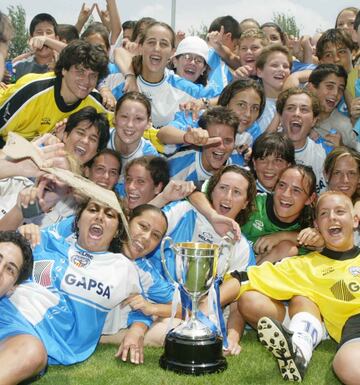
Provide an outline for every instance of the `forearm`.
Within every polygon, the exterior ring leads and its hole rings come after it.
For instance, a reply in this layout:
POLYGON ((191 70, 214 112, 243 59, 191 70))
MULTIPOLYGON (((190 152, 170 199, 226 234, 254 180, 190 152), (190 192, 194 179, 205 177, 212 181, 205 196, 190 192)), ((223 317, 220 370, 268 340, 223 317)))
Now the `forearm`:
POLYGON ((184 142, 184 136, 185 132, 184 131, 173 126, 163 126, 158 130, 157 134, 157 138, 164 144, 183 144, 184 142))
POLYGON ((230 66, 233 70, 241 66, 240 60, 238 56, 232 52, 229 48, 222 44, 220 44, 216 47, 216 51, 226 64, 230 66))
POLYGON ((212 215, 217 214, 215 210, 211 205, 209 201, 206 197, 204 193, 197 191, 196 191, 191 194, 188 198, 191 204, 203 215, 211 222, 212 215))
POLYGON ((165 205, 169 203, 169 201, 163 193, 161 192, 154 198, 149 202, 148 203, 159 208, 161 208, 165 206, 165 205))
POLYGON ((297 245, 298 243, 297 237, 298 237, 299 232, 293 231, 281 231, 272 235, 277 242, 278 243, 282 242, 283 241, 289 241, 294 243, 294 245, 297 245))
POLYGON ((21 209, 16 205, 7 213, 0 220, 0 231, 16 231, 18 228, 22 223, 24 218, 23 217, 21 209))
POLYGON ((80 34, 85 24, 87 19, 86 20, 80 17, 79 16, 75 24, 75 28, 76 28, 79 34, 80 34))
MULTIPOLYGON (((172 309, 172 305, 171 303, 167 304, 164 304, 154 303, 152 309, 153 307, 152 315, 155 316, 163 318, 167 318, 171 316, 172 309)), ((182 314, 181 306, 179 305, 178 305, 176 314, 175 315, 176 318, 181 318, 182 314)))
POLYGON ((115 0, 107 0, 107 4, 109 12, 110 18, 111 38, 111 44, 115 44, 119 35, 121 34, 122 28, 121 22, 117 6, 115 0))
POLYGON ((119 68, 121 72, 124 76, 127 74, 134 74, 134 69, 132 65, 132 56, 127 50, 122 47, 119 47, 115 49, 114 54, 114 59, 115 63, 119 68))
POLYGON ((53 39, 47 37, 45 40, 44 45, 54 50, 59 53, 67 46, 67 44, 59 40, 53 39))

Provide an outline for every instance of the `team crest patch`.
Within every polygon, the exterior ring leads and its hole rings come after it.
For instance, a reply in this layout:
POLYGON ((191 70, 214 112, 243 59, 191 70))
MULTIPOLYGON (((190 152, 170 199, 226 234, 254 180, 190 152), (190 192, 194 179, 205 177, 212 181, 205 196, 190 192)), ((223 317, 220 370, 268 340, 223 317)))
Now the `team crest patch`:
POLYGON ((349 273, 353 276, 355 277, 360 276, 360 267, 358 266, 353 266, 349 268, 349 273))
POLYGON ((43 260, 39 261, 35 261, 34 263, 33 272, 33 279, 34 281, 42 286, 46 287, 50 287, 52 284, 51 274, 54 263, 54 261, 52 260, 43 260))
POLYGON ((204 231, 200 235, 199 233, 199 238, 203 241, 207 243, 211 243, 212 245, 213 241, 213 237, 212 234, 204 231))
POLYGON ((84 251, 82 251, 76 250, 73 255, 71 255, 70 259, 71 261, 75 266, 85 268, 89 266, 93 257, 92 255, 84 251))
POLYGON ((264 223, 263 222, 259 220, 255 220, 253 224, 254 227, 260 231, 262 231, 264 227, 264 223))

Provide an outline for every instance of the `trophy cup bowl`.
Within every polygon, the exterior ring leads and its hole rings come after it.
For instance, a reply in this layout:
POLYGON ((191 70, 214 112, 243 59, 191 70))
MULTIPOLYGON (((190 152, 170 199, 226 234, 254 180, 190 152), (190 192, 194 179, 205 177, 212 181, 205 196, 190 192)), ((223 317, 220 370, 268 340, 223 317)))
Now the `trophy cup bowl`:
POLYGON ((170 247, 175 255, 175 276, 177 283, 181 286, 191 299, 192 306, 191 317, 174 329, 170 330, 166 337, 164 354, 160 357, 160 366, 165 369, 185 374, 199 375, 223 371, 228 367, 222 352, 222 338, 197 318, 197 312, 200 298, 207 294, 216 276, 219 251, 219 245, 193 242, 174 243, 170 237, 164 237, 161 246, 161 256, 164 269, 166 273, 173 282, 174 280, 167 267, 164 250, 166 241, 170 241, 170 247))

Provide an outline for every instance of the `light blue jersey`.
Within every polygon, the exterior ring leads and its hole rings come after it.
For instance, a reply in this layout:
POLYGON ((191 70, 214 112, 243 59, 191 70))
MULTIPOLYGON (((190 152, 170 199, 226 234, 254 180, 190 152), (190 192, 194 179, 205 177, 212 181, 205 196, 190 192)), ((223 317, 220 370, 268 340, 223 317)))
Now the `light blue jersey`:
MULTIPOLYGON (((121 155, 122 166, 119 181, 114 188, 117 193, 121 196, 124 192, 124 172, 126 164, 132 160, 140 157, 146 155, 150 155, 159 156, 159 154, 155 148, 150 141, 142 137, 139 142, 137 147, 134 152, 128 155, 121 155)), ((115 143, 116 129, 111 127, 110 132, 110 137, 107 146, 108 149, 116 150, 115 143)))
MULTIPOLYGON (((159 156, 159 154, 155 148, 150 141, 142 137, 139 142, 137 147, 134 152, 128 155, 121 154, 122 166, 122 174, 126 164, 132 160, 140 157, 146 155, 150 155, 159 156)), ((115 142, 116 130, 115 128, 110 128, 110 137, 107 146, 108 149, 116 150, 115 142)))
MULTIPOLYGON (((221 238, 215 231, 207 219, 202 215, 187 201, 177 201, 165 206, 163 210, 168 220, 169 224, 167 234, 172 238, 175 243, 180 242, 190 242, 215 243, 220 244, 221 238)), ((225 269, 228 271, 239 270, 246 270, 248 266, 255 264, 255 259, 253 251, 245 237, 242 235, 240 240, 235 245, 231 260, 227 262, 223 260, 219 260, 219 269, 223 274, 225 269)), ((168 244, 165 250, 165 255, 169 272, 174 279, 175 277, 175 262, 168 244)), ((161 261, 160 246, 152 254, 150 259, 154 266, 166 277, 161 261)))
MULTIPOLYGON (((210 178, 213 174, 205 169, 202 162, 202 150, 188 150, 179 152, 168 158, 168 162, 170 173, 171 179, 198 182, 204 181, 210 178)), ((237 151, 234 151, 224 165, 236 164, 242 166, 244 162, 242 155, 238 154, 237 151)))
POLYGON ((216 86, 221 88, 221 90, 225 88, 233 79, 233 77, 228 66, 221 58, 213 48, 210 48, 209 52, 208 61, 208 65, 210 66, 211 70, 208 77, 208 83, 211 85, 216 83, 216 86))
MULTIPOLYGON (((134 265, 138 274, 141 293, 145 299, 151 302, 165 304, 172 301, 173 291, 173 287, 169 282, 164 279, 158 271, 146 257, 142 257, 130 262, 134 265)), ((102 334, 115 334, 121 329, 126 328, 134 322, 138 321, 150 326, 152 322, 152 317, 144 316, 141 312, 131 311, 130 306, 122 307, 118 306, 110 311, 106 319, 102 334)), ((74 216, 72 216, 64 220, 57 224, 56 229, 57 233, 61 235, 67 242, 73 242, 74 236, 73 230, 74 216)))
MULTIPOLYGON (((151 102, 152 110, 152 123, 155 128, 159 128, 167 124, 174 119, 175 114, 179 109, 179 104, 189 101, 192 99, 199 99, 203 97, 210 98, 218 96, 221 93, 222 89, 214 87, 204 87, 203 85, 193 83, 177 75, 170 71, 166 71, 164 78, 158 83, 150 83, 146 81, 140 76, 137 77, 137 84, 140 92, 147 96, 151 102)), ((123 94, 124 81, 112 90, 112 91, 116 99, 119 99, 123 94)))
POLYGON ((11 296, 3 298, 0 302, 0 340, 12 335, 25 334, 30 334, 40 339, 46 348, 49 364, 57 364, 68 365, 85 360, 92 354, 96 347, 107 315, 110 311, 130 295, 141 292, 138 274, 133 264, 124 255, 107 252, 88 252, 75 243, 70 245, 56 230, 56 226, 52 226, 48 229, 41 232, 41 244, 34 249, 34 264, 32 277, 23 284, 19 285, 11 296))
POLYGON ((102 89, 100 88, 107 87, 111 90, 117 86, 122 82, 125 80, 123 75, 116 64, 114 63, 109 63, 108 66, 108 74, 105 78, 100 81, 97 87, 98 91, 102 89))

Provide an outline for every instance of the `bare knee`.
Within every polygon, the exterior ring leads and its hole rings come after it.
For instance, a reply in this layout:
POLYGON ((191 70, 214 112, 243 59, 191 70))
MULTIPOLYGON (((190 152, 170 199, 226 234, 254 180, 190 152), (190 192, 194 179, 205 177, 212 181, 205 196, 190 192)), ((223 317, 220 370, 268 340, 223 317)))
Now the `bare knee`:
POLYGON ((40 340, 31 336, 27 336, 30 338, 26 338, 26 340, 21 342, 19 352, 19 357, 22 357, 23 365, 30 371, 32 370, 35 375, 45 368, 47 363, 47 353, 44 346, 40 340))
POLYGON ((1 369, 0 374, 0 384, 11 384, 16 383, 33 376, 37 374, 46 367, 47 361, 47 353, 43 344, 38 338, 30 335, 16 335, 5 340, 1 343, 0 350, 0 365, 1 369))
POLYGON ((319 309, 317 305, 309 299, 303 296, 293 296, 289 304, 289 314, 291 318, 294 314, 301 312, 306 312, 311 314, 316 317, 321 321, 321 317, 319 309))
POLYGON ((333 363, 333 368, 335 373, 342 383, 348 385, 355 385, 359 384, 360 372, 359 362, 360 360, 360 342, 351 342, 342 346, 338 351, 335 356, 333 363))
POLYGON ((254 327, 256 327, 257 323, 260 318, 264 316, 268 316, 276 319, 280 321, 284 320, 285 314, 285 308, 281 302, 271 299, 263 294, 256 291, 247 291, 241 295, 238 301, 238 307, 240 312, 248 323, 249 323, 254 327))

